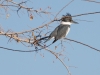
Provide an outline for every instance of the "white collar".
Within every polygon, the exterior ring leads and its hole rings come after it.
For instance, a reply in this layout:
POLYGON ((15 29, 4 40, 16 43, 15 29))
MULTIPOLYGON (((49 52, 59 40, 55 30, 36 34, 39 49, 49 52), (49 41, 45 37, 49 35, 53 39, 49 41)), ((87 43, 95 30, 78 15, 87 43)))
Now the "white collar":
POLYGON ((63 22, 63 21, 59 24, 67 25, 71 25, 73 23, 69 22, 63 22))

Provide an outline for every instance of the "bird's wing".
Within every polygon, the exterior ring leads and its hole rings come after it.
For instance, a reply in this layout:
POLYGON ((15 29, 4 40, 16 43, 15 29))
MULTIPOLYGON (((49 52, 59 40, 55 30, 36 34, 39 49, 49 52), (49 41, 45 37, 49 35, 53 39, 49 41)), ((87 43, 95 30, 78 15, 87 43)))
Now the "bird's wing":
POLYGON ((67 30, 68 32, 68 27, 69 27, 71 26, 63 25, 59 25, 57 32, 57 36, 56 34, 55 39, 52 43, 56 42, 57 40, 63 38, 61 37, 65 37, 67 30))
POLYGON ((59 27, 60 27, 60 24, 59 26, 58 25, 50 35, 49 38, 51 39, 53 37, 57 36, 57 32, 59 27))
POLYGON ((53 32, 49 35, 48 39, 43 43, 45 43, 49 40, 54 37, 54 39, 56 35, 57 37, 57 32, 60 25, 56 27, 53 32))
POLYGON ((56 38, 57 40, 62 38, 63 37, 67 36, 66 35, 67 30, 68 32, 68 28, 71 26, 65 25, 60 25, 60 26, 57 31, 57 35, 56 38))

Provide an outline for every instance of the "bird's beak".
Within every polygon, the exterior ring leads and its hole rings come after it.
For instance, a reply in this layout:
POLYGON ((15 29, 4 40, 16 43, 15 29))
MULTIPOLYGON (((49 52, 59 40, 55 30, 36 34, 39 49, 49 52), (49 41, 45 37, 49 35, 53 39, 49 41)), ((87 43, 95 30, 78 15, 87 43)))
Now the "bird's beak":
POLYGON ((72 20, 72 23, 78 24, 79 23, 72 20))

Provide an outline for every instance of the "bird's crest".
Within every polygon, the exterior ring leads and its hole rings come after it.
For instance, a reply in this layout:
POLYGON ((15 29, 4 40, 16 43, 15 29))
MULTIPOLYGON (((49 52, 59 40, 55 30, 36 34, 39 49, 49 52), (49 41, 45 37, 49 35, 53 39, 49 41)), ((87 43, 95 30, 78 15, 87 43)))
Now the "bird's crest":
POLYGON ((72 20, 72 17, 70 13, 65 14, 67 15, 63 15, 63 18, 62 16, 61 21, 70 20, 72 20))

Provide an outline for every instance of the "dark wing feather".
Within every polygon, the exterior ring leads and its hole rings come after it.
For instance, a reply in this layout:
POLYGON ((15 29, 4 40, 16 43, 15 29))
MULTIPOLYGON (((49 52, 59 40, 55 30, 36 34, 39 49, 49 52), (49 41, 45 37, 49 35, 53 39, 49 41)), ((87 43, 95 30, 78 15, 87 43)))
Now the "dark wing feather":
POLYGON ((57 36, 57 32, 60 25, 58 26, 57 26, 51 34, 50 34, 48 38, 45 42, 46 42, 52 38, 53 37, 57 36))

